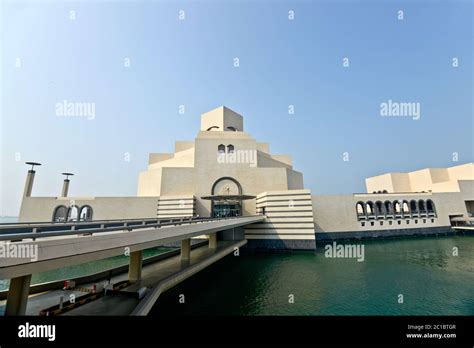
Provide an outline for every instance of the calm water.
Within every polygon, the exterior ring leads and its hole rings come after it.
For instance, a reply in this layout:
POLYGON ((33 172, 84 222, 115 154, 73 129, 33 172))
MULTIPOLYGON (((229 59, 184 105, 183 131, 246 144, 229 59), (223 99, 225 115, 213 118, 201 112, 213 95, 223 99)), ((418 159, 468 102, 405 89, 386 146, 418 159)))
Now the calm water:
MULTIPOLYGON (((474 236, 416 238, 365 242, 365 262, 358 262, 354 259, 333 259, 324 257, 324 245, 318 245, 317 252, 251 253, 242 252, 239 257, 229 256, 162 295, 159 299, 152 314, 166 317, 185 315, 474 315, 474 236), (185 294, 185 304, 178 304, 179 294, 185 294), (403 294, 404 304, 398 304, 398 294, 403 294), (453 256, 453 247, 458 247, 459 256, 453 256), (294 304, 288 303, 290 293, 294 295, 294 304)), ((89 274, 128 263, 128 258, 119 256, 107 259, 34 275, 32 282, 37 283, 89 274)), ((170 249, 158 248, 145 251, 146 258, 170 249)), ((8 288, 8 282, 0 279, 0 290, 8 288)), ((0 222, 14 222, 14 218, 6 221, 2 218, 0 222)))
POLYGON ((189 279, 177 287, 162 295, 155 306, 153 315, 165 316, 194 315, 474 315, 474 236, 456 236, 365 242, 365 262, 358 262, 354 259, 331 259, 324 256, 323 246, 316 252, 242 254, 238 257, 230 256, 189 279), (452 256, 453 247, 459 247, 459 257, 452 256), (179 294, 185 294, 185 304, 179 304, 179 294), (289 293, 294 295, 295 304, 288 304, 289 293), (404 304, 398 304, 398 294, 403 294, 404 304))

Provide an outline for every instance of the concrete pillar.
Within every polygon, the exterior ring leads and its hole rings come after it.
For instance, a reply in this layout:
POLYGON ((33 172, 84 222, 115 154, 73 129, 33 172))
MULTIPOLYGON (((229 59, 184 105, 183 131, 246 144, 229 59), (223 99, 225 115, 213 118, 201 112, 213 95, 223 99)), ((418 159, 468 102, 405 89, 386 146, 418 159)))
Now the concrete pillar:
POLYGON ((65 179, 63 183, 62 191, 61 193, 61 197, 67 197, 68 193, 69 185, 70 181, 69 179, 65 179))
POLYGON ((191 241, 189 237, 188 239, 181 240, 181 260, 188 260, 190 259, 191 241))
POLYGON ((209 235, 209 248, 216 248, 217 244, 217 232, 215 233, 213 233, 209 235))
POLYGON ((5 315, 17 315, 15 316, 25 315, 27 306, 29 291, 30 289, 31 275, 27 275, 25 276, 18 277, 10 280, 10 285, 7 296, 7 301, 5 311, 5 315))
POLYGON ((129 271, 128 275, 129 281, 134 282, 138 281, 141 279, 142 267, 142 250, 137 251, 133 252, 130 254, 129 267, 129 271))
POLYGON ((35 171, 33 170, 29 170, 27 176, 25 185, 24 189, 24 193, 23 196, 25 197, 29 197, 31 196, 34 180, 35 175, 35 171))

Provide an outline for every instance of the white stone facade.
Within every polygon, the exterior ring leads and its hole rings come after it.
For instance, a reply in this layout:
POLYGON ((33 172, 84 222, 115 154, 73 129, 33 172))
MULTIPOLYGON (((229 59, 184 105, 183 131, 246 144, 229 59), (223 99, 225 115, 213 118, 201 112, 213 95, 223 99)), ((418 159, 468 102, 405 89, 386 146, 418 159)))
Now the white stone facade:
POLYGON ((274 248, 288 248, 309 249, 314 248, 316 239, 379 237, 422 232, 435 233, 449 229, 453 218, 468 220, 474 214, 473 163, 447 168, 431 168, 409 173, 390 173, 366 179, 368 193, 326 196, 312 195, 310 190, 304 188, 302 172, 294 171, 290 155, 271 155, 268 143, 260 143, 244 131, 243 116, 225 107, 220 107, 201 115, 201 130, 193 141, 176 141, 174 153, 150 153, 147 169, 139 174, 137 197, 23 197, 19 221, 50 221, 54 219, 58 207, 81 218, 84 206, 92 208, 92 220, 158 217, 163 219, 184 216, 196 216, 207 217, 215 214, 216 202, 226 197, 241 197, 241 204, 231 205, 238 216, 262 214, 267 216, 266 222, 245 227, 245 237, 251 245, 274 248))

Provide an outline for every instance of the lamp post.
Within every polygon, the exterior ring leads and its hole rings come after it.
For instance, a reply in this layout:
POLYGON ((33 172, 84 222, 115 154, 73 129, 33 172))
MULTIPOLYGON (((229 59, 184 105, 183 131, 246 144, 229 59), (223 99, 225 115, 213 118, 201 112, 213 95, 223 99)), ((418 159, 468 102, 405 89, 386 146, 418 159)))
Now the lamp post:
POLYGON ((31 195, 32 190, 34 181, 35 173, 34 167, 39 165, 40 167, 41 163, 35 162, 25 162, 25 164, 30 165, 31 165, 31 169, 28 171, 24 190, 24 197, 30 197, 31 195))
POLYGON ((71 173, 69 173, 65 172, 67 173, 63 173, 61 174, 67 177, 64 180, 62 190, 61 197, 67 197, 68 194, 69 184, 70 183, 69 176, 73 176, 75 174, 71 173))

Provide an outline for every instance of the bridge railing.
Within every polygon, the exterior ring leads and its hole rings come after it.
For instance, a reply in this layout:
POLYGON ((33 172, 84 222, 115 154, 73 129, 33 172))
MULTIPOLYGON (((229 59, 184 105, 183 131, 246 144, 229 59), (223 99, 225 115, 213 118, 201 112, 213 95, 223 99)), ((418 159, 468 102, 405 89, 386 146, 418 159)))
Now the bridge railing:
POLYGON ((109 222, 102 221, 67 223, 31 224, 27 226, 20 223, 18 227, 11 223, 7 226, 0 226, 0 241, 20 241, 24 239, 34 239, 50 237, 63 236, 83 235, 101 233, 138 230, 150 228, 158 228, 168 226, 173 226, 203 222, 217 221, 222 220, 238 219, 240 217, 213 218, 197 217, 188 217, 190 216, 167 219, 152 219, 130 220, 108 220, 109 222))
POLYGON ((125 223, 130 226, 139 225, 146 225, 163 222, 168 222, 171 220, 177 220, 193 218, 194 219, 199 219, 198 217, 184 216, 179 216, 172 218, 147 218, 125 219, 114 219, 104 220, 82 221, 54 222, 32 222, 10 223, 6 223, 0 224, 0 234, 10 233, 14 231, 18 233, 23 232, 45 231, 64 230, 74 226, 76 230, 97 227, 105 227, 124 226, 125 223))
MULTIPOLYGON (((26 230, 33 228, 58 227, 66 227, 74 225, 78 226, 79 225, 84 226, 88 225, 115 224, 120 224, 126 222, 133 223, 146 221, 151 223, 154 222, 164 221, 170 219, 158 218, 133 218, 129 219, 114 219, 92 220, 69 221, 65 222, 50 221, 20 222, 16 222, 0 223, 0 232, 14 228, 18 229, 23 228, 26 230)), ((188 218, 191 216, 178 216, 174 219, 188 218)))

